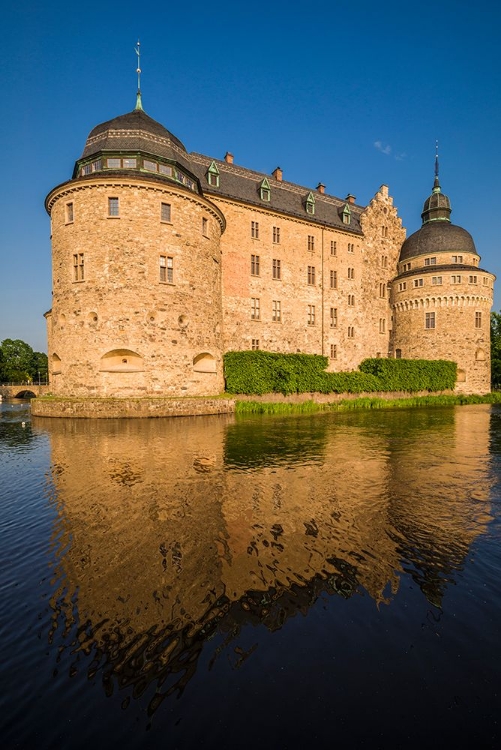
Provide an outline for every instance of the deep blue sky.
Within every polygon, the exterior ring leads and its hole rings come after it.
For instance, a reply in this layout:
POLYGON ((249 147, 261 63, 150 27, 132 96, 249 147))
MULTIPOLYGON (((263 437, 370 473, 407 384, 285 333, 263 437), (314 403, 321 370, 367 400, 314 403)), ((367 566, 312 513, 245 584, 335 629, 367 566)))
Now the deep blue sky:
POLYGON ((360 0, 356 3, 254 2, 124 2, 117 4, 90 0, 81 7, 59 1, 27 2, 15 7, 11 2, 3 12, 0 134, 3 154, 0 243, 0 338, 22 338, 36 350, 47 351, 44 312, 51 307, 51 275, 49 221, 43 202, 50 189, 69 178, 89 132, 96 124, 134 109, 136 86, 134 42, 141 39, 143 109, 179 137, 188 149, 222 158, 228 149, 239 165, 269 173, 279 164, 286 179, 314 189, 321 180, 331 194, 343 197, 350 191, 365 205, 383 183, 388 185, 408 235, 420 227, 422 204, 432 188, 436 138, 440 145, 440 176, 443 191, 452 199, 452 220, 472 233, 485 268, 499 275, 494 310, 501 306, 501 263, 498 252, 501 233, 500 150, 501 146, 500 55, 501 9, 497 4, 446 0, 432 4, 360 0))

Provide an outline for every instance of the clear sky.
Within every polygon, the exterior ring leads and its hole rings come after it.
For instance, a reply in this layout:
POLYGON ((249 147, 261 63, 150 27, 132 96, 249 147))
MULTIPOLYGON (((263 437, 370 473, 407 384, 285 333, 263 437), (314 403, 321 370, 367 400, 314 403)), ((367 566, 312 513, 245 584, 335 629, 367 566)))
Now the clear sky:
POLYGON ((57 0, 27 0, 21 4, 8 3, 2 12, 1 119, 2 162, 0 244, 0 339, 21 338, 38 351, 47 351, 44 314, 51 306, 50 226, 43 199, 52 188, 70 178, 90 130, 97 124, 134 109, 136 89, 136 40, 141 42, 143 109, 182 140, 187 149, 220 158, 229 150, 239 165, 268 173, 280 165, 285 179, 313 189, 321 180, 329 193, 342 198, 352 192, 363 205, 386 183, 409 235, 420 227, 422 205, 433 185, 435 140, 439 141, 441 186, 452 202, 452 221, 472 233, 484 267, 498 275, 494 310, 501 307, 501 191, 500 168, 501 132, 501 8, 498 3, 451 0, 422 4, 403 0, 313 3, 301 1, 207 2, 166 3, 142 1, 68 3, 57 0))

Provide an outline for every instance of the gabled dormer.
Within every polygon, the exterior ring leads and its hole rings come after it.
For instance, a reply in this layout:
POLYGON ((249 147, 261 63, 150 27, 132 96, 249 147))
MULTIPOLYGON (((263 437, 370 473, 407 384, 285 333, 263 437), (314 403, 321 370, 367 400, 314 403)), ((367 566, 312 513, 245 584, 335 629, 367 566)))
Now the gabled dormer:
POLYGON ((262 181, 260 185, 259 191, 261 200, 268 202, 271 200, 271 191, 269 182, 266 176, 262 181))
POLYGON ((206 175, 208 184, 212 187, 220 187, 220 173, 214 160, 213 160, 208 168, 206 175))

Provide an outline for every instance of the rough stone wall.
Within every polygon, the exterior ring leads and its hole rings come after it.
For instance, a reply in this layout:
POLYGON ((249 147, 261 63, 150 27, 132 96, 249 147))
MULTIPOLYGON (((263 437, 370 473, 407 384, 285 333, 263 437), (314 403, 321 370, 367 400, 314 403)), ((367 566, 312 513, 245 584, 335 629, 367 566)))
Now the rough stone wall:
POLYGON ((365 236, 346 231, 326 228, 307 220, 303 221, 217 197, 212 199, 226 217, 227 227, 222 239, 224 342, 224 351, 252 349, 253 339, 261 350, 282 352, 298 352, 322 354, 330 358, 332 345, 336 346, 336 358, 329 361, 329 370, 355 370, 361 360, 369 356, 386 355, 388 351, 390 310, 388 293, 374 301, 382 283, 385 288, 395 275, 399 249, 405 236, 387 188, 383 186, 362 216, 365 236), (260 319, 255 321, 251 317, 251 298, 260 299, 260 319), (280 301, 281 321, 273 321, 273 301, 280 301), (273 259, 280 260, 281 279, 273 278, 273 259), (251 273, 251 258, 259 255, 259 275, 251 273), (315 284, 308 283, 308 269, 312 265, 315 269, 315 284), (252 237, 251 222, 259 223, 259 238, 252 237), (315 323, 309 326, 309 306, 315 307, 315 323), (273 227, 280 229, 280 243, 274 242, 273 227), (384 333, 379 333, 379 319, 385 319, 384 333), (331 271, 336 273, 336 286, 331 288, 331 271), (331 309, 336 310, 335 325, 331 326, 331 309), (313 250, 307 239, 311 236, 314 240, 313 250), (331 254, 331 242, 335 242, 335 254, 331 254), (382 236, 382 226, 387 226, 386 236, 382 236))
MULTIPOLYGON (((393 311, 395 326, 391 352, 404 358, 443 359, 455 361, 458 366, 458 381, 455 390, 460 393, 485 393, 490 391, 490 311, 492 304, 494 276, 473 265, 459 269, 462 280, 462 284, 452 283, 452 278, 459 275, 450 265, 445 266, 424 267, 424 257, 412 260, 412 269, 395 280, 392 291, 393 311), (426 323, 426 314, 435 313, 435 328, 429 328, 426 323), (439 276, 443 282, 439 285, 433 284, 433 278, 439 276), (468 282, 470 275, 478 279, 476 284, 468 282), (415 287, 414 280, 422 280, 422 286, 415 287)), ((445 265, 451 262, 448 256, 438 260, 445 265)), ((468 263, 474 259, 465 259, 468 263)))
POLYGON ((142 395, 203 395, 219 393, 223 390, 221 312, 221 265, 220 238, 225 220, 211 203, 196 195, 162 183, 156 185, 139 179, 98 178, 67 183, 53 191, 47 202, 52 224, 53 268, 53 308, 47 317, 52 391, 56 394, 117 396, 142 395), (160 280, 160 255, 173 258, 173 284, 160 280), (73 256, 82 252, 84 256, 84 280, 74 279, 73 256), (108 217, 108 197, 119 198, 119 217, 108 217), (161 203, 171 204, 171 222, 161 222, 161 203), (73 202, 73 221, 69 224, 66 205, 73 202), (195 364, 202 354, 202 363, 195 364))
POLYGON ((359 362, 367 357, 381 356, 386 357, 389 353, 392 324, 391 307, 391 283, 396 274, 401 245, 405 239, 405 231, 387 187, 383 184, 362 215, 361 222, 364 233, 364 243, 362 249, 362 279, 360 304, 361 316, 360 327, 364 333, 359 342, 359 362))

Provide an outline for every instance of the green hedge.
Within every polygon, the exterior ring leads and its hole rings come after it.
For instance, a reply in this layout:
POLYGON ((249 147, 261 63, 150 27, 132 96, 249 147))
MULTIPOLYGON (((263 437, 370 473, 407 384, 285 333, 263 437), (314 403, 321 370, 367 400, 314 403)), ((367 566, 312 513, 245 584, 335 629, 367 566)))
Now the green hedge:
POLYGON ((260 351, 227 352, 224 358, 226 392, 237 394, 260 395, 276 392, 286 395, 296 393, 316 392, 323 393, 352 393, 386 391, 437 391, 453 389, 456 381, 456 363, 446 361, 370 359, 362 361, 358 372, 347 372, 329 373, 325 372, 328 362, 325 356, 301 354, 283 354, 260 351))

